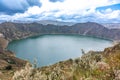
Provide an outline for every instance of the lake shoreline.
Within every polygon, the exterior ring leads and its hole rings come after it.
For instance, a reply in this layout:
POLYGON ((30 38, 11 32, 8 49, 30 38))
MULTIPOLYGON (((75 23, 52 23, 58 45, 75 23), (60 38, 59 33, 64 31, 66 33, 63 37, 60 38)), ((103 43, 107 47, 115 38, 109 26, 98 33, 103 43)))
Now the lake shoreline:
MULTIPOLYGON (((37 56, 35 57, 35 55, 38 55, 38 53, 43 53, 41 54, 42 56, 45 56, 43 54, 46 54, 47 51, 50 53, 54 54, 54 55, 59 55, 60 56, 60 54, 62 55, 62 52, 61 53, 59 52, 59 49, 60 51, 66 51, 66 52, 64 52, 64 54, 68 54, 69 53, 69 54, 73 54, 73 52, 75 52, 76 54, 79 54, 75 57, 74 58, 76 58, 78 56, 82 55, 80 54, 81 53, 81 49, 84 49, 87 52, 91 50, 99 51, 99 49, 100 49, 101 52, 102 44, 104 44, 103 46, 105 49, 107 46, 106 45, 107 45, 107 42, 104 41, 107 41, 110 42, 112 44, 112 41, 111 40, 103 39, 102 38, 92 37, 91 36, 76 35, 76 34, 65 34, 63 35, 63 34, 44 34, 44 35, 37 35, 37 36, 28 37, 29 38, 21 39, 21 40, 14 40, 14 41, 12 41, 10 44, 13 44, 13 46, 12 45, 8 45, 10 50, 14 51, 16 53, 17 57, 22 58, 22 59, 27 59, 29 57, 25 58, 25 56, 29 56, 29 54, 34 56, 34 58, 32 58, 32 60, 29 61, 33 62, 33 59, 37 58, 37 56), (97 45, 97 47, 100 47, 100 48, 96 48, 94 47, 96 45, 92 46, 92 44, 96 44, 97 45), (50 47, 46 50, 44 52, 41 52, 42 51, 48 47, 50 47), (29 49, 31 47, 35 45, 37 45, 31 49, 29 49), (19 46, 24 46, 20 48, 17 48, 17 46, 19 47, 19 46), (58 51, 55 50, 54 49, 53 47, 55 47, 58 51), (23 57, 20 57, 20 53, 21 55, 24 55, 23 57), (53 49, 52 51, 54 51, 54 52, 51 52, 51 50, 50 49, 53 49), (27 48, 27 52, 26 49, 24 49, 24 47, 27 48), (46 42, 44 43, 44 41, 47 41, 47 43, 46 42), (71 51, 74 50, 74 48, 75 48, 75 51, 71 51), (17 51, 18 50, 22 52, 19 52, 17 51), (87 43, 83 45, 83 43, 87 43), (40 51, 40 52, 36 52, 36 51, 40 51), (36 49, 40 48, 39 50, 36 49), (26 55, 23 54, 24 52, 26 55), (85 45, 86 45, 86 48, 85 48, 85 45), (74 46, 73 49, 72 46, 74 46), (89 49, 89 47, 92 47, 89 49), (43 41, 41 42, 41 40, 43 41), (81 40, 83 40, 82 42, 81 40), (101 43, 99 41, 101 41, 101 43), (87 46, 87 44, 89 45, 87 46), (27 46, 28 44, 29 46, 27 46), (101 47, 99 45, 101 45, 101 47), (78 47, 76 47, 77 45, 78 47), (66 47, 68 47, 67 49, 66 47), (71 47, 71 49, 69 49, 71 47), (17 53, 19 53, 18 55, 17 53), (34 55, 32 53, 34 53, 34 55), (47 37, 48 37, 48 40, 47 37), (67 43, 66 40, 67 40, 67 43), (20 44, 19 41, 20 41, 20 44), (21 44, 24 43, 24 44, 21 44), (25 45, 25 46, 22 45, 25 45), (43 45, 43 46, 40 46, 43 45), (46 48, 45 45, 46 45, 46 48), (10 46, 11 46, 11 49, 10 46), (74 38, 72 39, 72 38, 74 38), (61 41, 61 40, 63 40, 61 41), (74 40, 76 40, 74 41, 74 40), (96 40, 94 41, 94 40, 96 40), (32 42, 32 41, 34 41, 32 42), (85 42, 85 41, 87 41, 85 42), (88 42, 88 41, 90 41, 88 42), (27 43, 29 43, 27 44, 27 43), (80 44, 78 45, 78 44, 80 44), (18 45, 16 46, 16 45, 18 45), (49 45, 47 46, 47 45, 49 45), (68 46, 68 45, 70 45, 68 46), (67 46, 65 47, 65 46, 67 46), (39 39, 40 39, 40 40, 39 39), (42 39, 43 39, 43 40, 42 39), (52 39, 52 40, 51 39, 52 39), (55 40, 55 41, 54 40, 55 40), (79 41, 80 40, 80 41, 79 41), (93 41, 92 40, 93 40, 93 41), (71 41, 72 41, 72 42, 71 41), (98 43, 97 42, 98 42, 98 43), (77 43, 77 44, 76 44, 77 43), (105 45, 106 44, 106 45, 105 45), (63 46, 64 45, 64 46, 63 46), (15 47, 14 46, 15 46, 15 47), (106 47, 105 47, 106 46, 106 47), (27 47, 28 47, 28 48, 27 47), (75 47, 76 47, 76 48, 75 47), (34 49, 35 48, 35 49, 34 49), (87 48, 88 48, 88 49, 87 48), (19 50, 20 49, 20 50, 19 50), (60 54, 59 53, 60 53, 60 54), (28 54, 28 55, 27 54, 28 54)), ((66 60, 72 57, 73 55, 71 57, 68 58, 65 58, 65 59, 60 59, 60 60, 52 60, 58 62, 58 61, 66 60)), ((45 60, 43 60, 43 62, 46 61, 46 59, 45 60)), ((49 55, 50 56, 47 52, 47 56, 49 55)), ((53 64, 53 63, 49 63, 49 64, 53 64)), ((41 59, 41 58, 38 58, 38 59, 41 59)), ((39 63, 39 60, 38 60, 38 63, 39 63)), ((63 55, 64 57, 65 55, 63 55)), ((41 61, 40 63, 42 63, 41 61)), ((102 50, 104 50, 102 49, 102 50)), ((40 55, 39 55, 40 56, 40 55)), ((70 56, 70 55, 69 55, 70 56)), ((75 55, 74 55, 75 56, 75 55)), ((56 57, 57 58, 57 57, 56 57)), ((59 59, 59 58, 58 58, 59 59)))
POLYGON ((86 37, 90 37, 102 39, 107 40, 114 42, 115 41, 116 42, 120 42, 120 40, 115 40, 107 38, 105 38, 97 36, 86 35, 78 34, 74 33, 73 35, 73 33, 71 34, 58 33, 53 33, 49 34, 45 33, 47 34, 42 33, 44 34, 36 34, 24 37, 22 37, 18 39, 14 39, 9 41, 9 43, 13 41, 24 40, 25 39, 37 37, 47 35, 69 35, 67 36, 71 35, 82 36, 86 37))

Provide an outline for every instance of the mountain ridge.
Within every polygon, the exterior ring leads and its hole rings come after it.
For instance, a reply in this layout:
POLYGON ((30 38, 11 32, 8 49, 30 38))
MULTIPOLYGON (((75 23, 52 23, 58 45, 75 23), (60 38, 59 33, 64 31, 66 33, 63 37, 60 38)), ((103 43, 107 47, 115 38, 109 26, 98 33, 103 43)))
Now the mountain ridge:
POLYGON ((64 25, 64 26, 55 25, 49 24, 45 25, 37 23, 38 22, 30 23, 18 23, 4 22, 6 23, 1 23, 0 26, 0 32, 5 35, 6 39, 11 40, 26 38, 27 37, 36 35, 49 34, 75 34, 88 36, 92 36, 102 38, 113 40, 119 40, 120 38, 120 29, 109 29, 100 24, 94 22, 78 23, 71 26, 64 25))

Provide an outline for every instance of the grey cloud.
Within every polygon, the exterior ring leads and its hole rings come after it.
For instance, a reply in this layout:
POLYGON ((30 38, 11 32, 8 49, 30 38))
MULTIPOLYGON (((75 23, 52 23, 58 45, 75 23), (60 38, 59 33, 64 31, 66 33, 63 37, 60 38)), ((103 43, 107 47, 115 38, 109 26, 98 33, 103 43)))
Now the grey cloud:
POLYGON ((0 13, 5 14, 12 15, 16 13, 22 13, 26 11, 29 7, 33 6, 37 6, 41 7, 42 4, 38 1, 40 0, 0 0, 0 13))

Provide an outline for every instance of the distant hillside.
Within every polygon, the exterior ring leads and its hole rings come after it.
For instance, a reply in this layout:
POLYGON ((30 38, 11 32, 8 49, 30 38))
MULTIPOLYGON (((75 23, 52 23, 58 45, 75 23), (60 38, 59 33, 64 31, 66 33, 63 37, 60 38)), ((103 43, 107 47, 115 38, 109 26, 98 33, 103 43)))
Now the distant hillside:
POLYGON ((77 31, 78 32, 83 35, 93 36, 107 39, 115 40, 119 40, 120 39, 119 35, 120 37, 120 29, 111 29, 107 28, 100 24, 92 22, 89 22, 85 23, 79 23, 72 26, 75 27, 77 31))
POLYGON ((75 24, 74 22, 62 22, 58 21, 46 20, 40 20, 42 21, 38 21, 36 22, 44 25, 53 24, 51 25, 61 26, 68 25, 66 26, 71 26, 75 24))
POLYGON ((5 35, 6 39, 11 40, 16 39, 20 39, 25 38, 31 36, 45 34, 74 34, 83 35, 96 37, 108 39, 113 40, 120 40, 120 29, 109 29, 97 23, 92 22, 82 23, 78 23, 71 26, 65 26, 67 25, 62 26, 54 25, 51 24, 45 25, 38 23, 16 23, 7 22, 0 24, 0 32, 5 35))
POLYGON ((120 23, 105 23, 103 24, 102 25, 109 29, 120 29, 120 23))

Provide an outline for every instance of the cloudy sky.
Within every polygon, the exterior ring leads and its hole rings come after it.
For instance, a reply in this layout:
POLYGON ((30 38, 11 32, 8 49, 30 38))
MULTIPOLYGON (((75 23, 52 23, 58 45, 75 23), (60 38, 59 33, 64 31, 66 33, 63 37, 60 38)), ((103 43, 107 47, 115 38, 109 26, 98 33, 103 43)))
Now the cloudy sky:
POLYGON ((103 23, 116 23, 120 22, 120 0, 0 0, 0 21, 11 21, 15 20, 26 21, 30 21, 47 20, 55 20, 69 22, 85 22, 89 21, 103 23))

